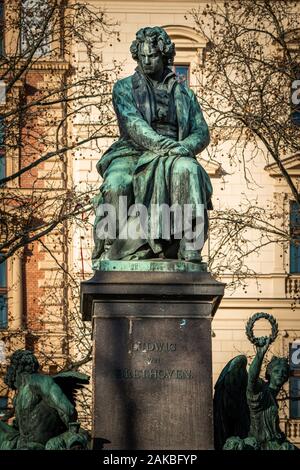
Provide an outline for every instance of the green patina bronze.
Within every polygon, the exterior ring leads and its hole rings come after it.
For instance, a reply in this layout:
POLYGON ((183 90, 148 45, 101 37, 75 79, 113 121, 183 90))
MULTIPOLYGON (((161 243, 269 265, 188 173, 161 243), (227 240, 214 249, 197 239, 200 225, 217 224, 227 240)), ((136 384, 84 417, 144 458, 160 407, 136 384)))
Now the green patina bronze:
POLYGON ((74 398, 76 390, 89 382, 88 376, 77 372, 63 372, 53 376, 45 375, 38 373, 39 365, 37 359, 31 351, 19 350, 13 354, 4 380, 8 387, 16 391, 13 403, 13 411, 0 421, 0 450, 64 450, 85 449, 88 445, 88 433, 80 428, 77 418, 74 398), (14 418, 12 425, 4 422, 14 418))
MULTIPOLYGON (((211 200, 212 188, 209 176, 197 161, 195 156, 209 144, 209 131, 198 102, 193 91, 177 81, 171 67, 175 53, 175 48, 168 35, 161 27, 139 29, 131 48, 131 52, 138 65, 134 75, 118 81, 113 88, 113 104, 117 116, 120 133, 120 138, 104 154, 97 164, 98 171, 103 178, 99 196, 95 198, 96 217, 94 231, 93 269, 100 269, 100 260, 134 260, 158 258, 179 259, 188 261, 201 262, 200 252, 196 250, 192 251, 187 249, 187 241, 183 233, 181 237, 176 236, 176 229, 171 222, 170 239, 165 239, 163 221, 159 218, 156 224, 155 237, 121 240, 118 236, 124 222, 117 213, 117 239, 102 239, 97 236, 97 227, 104 215, 97 215, 97 208, 103 204, 110 204, 118 210, 120 196, 127 197, 127 208, 134 204, 143 204, 148 210, 150 227, 152 205, 177 204, 182 208, 186 204, 190 204, 194 209, 201 203, 204 207, 204 239, 206 239, 208 227, 207 210, 212 208, 211 200)), ((134 223, 134 218, 129 216, 127 222, 134 223)))
POLYGON ((265 355, 270 345, 276 338, 278 331, 277 323, 273 316, 260 312, 251 317, 246 326, 246 335, 256 347, 256 354, 247 373, 247 358, 243 355, 239 355, 231 360, 222 371, 215 386, 214 409, 215 448, 227 450, 292 450, 297 449, 292 443, 287 440, 285 434, 280 430, 277 397, 279 392, 289 376, 289 367, 287 358, 273 357, 266 367, 265 381, 260 376, 265 355), (253 330, 254 322, 262 318, 269 320, 272 327, 272 333, 270 337, 263 336, 258 338, 254 337, 253 330))
POLYGON ((207 263, 198 263, 188 262, 176 260, 148 260, 128 261, 119 261, 103 260, 99 261, 98 268, 101 271, 138 271, 142 272, 149 271, 172 272, 207 272, 207 263))

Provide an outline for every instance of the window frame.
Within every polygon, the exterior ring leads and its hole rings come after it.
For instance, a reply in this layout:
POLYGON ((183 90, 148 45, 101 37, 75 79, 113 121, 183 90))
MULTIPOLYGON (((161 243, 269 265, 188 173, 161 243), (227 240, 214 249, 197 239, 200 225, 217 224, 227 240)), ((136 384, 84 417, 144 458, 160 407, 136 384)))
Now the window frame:
MULTIPOLYGON (((291 110, 290 117, 292 124, 297 127, 300 127, 300 103, 297 104, 293 103, 293 99, 292 98, 295 92, 297 92, 299 97, 299 93, 298 91, 299 87, 298 85, 298 89, 295 89, 293 85, 294 85, 294 79, 291 84, 290 93, 291 94, 290 101, 290 106, 291 110)), ((300 64, 298 63, 294 63, 294 66, 295 80, 300 81, 300 64)))
MULTIPOLYGON (((292 360, 292 352, 294 341, 293 343, 289 343, 289 362, 290 366, 289 387, 289 415, 290 419, 295 420, 300 420, 300 395, 299 398, 299 403, 298 407, 299 409, 297 414, 296 416, 294 412, 295 408, 293 405, 293 402, 295 398, 293 395, 293 390, 294 388, 293 383, 295 380, 299 383, 299 387, 298 385, 297 390, 299 390, 299 395, 300 393, 300 363, 296 365, 295 366, 292 360)), ((300 351, 300 341, 299 344, 299 353, 300 351)))
MULTIPOLYGON (((28 1, 36 1, 34 0, 20 0, 20 19, 21 29, 19 42, 20 46, 20 50, 21 54, 25 54, 27 50, 28 46, 28 42, 24 36, 24 29, 22 26, 25 22, 23 24, 23 18, 26 13, 26 10, 24 4, 28 1)), ((51 44, 52 40, 49 44, 44 45, 43 41, 35 51, 33 57, 36 59, 49 60, 52 50, 51 44)), ((48 25, 49 30, 48 32, 50 35, 51 29, 49 23, 48 25)), ((32 25, 32 27, 38 27, 38 22, 36 25, 32 25)))
POLYGON ((177 62, 175 61, 173 65, 173 70, 177 77, 176 70, 176 66, 181 67, 187 67, 187 72, 188 70, 187 76, 187 80, 184 82, 182 83, 185 84, 186 82, 186 85, 189 89, 191 85, 191 63, 187 62, 183 63, 184 62, 177 62))
POLYGON ((292 236, 292 230, 299 230, 299 245, 297 245, 290 240, 289 245, 289 274, 294 275, 300 274, 300 205, 299 207, 297 216, 295 216, 295 220, 293 222, 293 216, 296 212, 295 208, 297 207, 297 201, 290 201, 289 208, 289 222, 290 236, 292 236), (295 221, 298 216, 299 222, 295 221))

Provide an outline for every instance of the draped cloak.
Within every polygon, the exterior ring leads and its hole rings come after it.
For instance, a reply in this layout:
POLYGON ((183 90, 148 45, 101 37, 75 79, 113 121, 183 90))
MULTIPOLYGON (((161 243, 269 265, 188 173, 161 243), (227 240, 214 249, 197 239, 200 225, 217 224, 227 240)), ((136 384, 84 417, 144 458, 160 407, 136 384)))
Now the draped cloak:
MULTIPOLYGON (((134 75, 118 81, 113 88, 113 104, 116 114, 120 133, 120 137, 103 155, 97 165, 97 170, 104 180, 100 190, 99 196, 95 198, 95 206, 106 202, 106 191, 113 171, 114 163, 118 159, 127 159, 127 162, 132 161, 132 201, 150 208, 152 204, 190 204, 194 207, 198 204, 203 204, 205 210, 212 209, 211 197, 212 189, 210 179, 203 167, 197 161, 195 156, 209 144, 209 132, 199 104, 193 91, 177 81, 171 70, 167 68, 169 93, 173 92, 178 129, 177 139, 189 151, 191 162, 184 158, 187 164, 185 181, 179 180, 174 172, 175 163, 184 157, 168 155, 172 139, 155 131, 152 126, 155 112, 155 97, 144 75, 137 69, 134 75), (189 169, 190 163, 198 166, 190 179, 189 169)), ((117 239, 112 247, 110 259, 126 259, 148 241, 155 254, 161 250, 160 244, 156 240, 145 240, 121 242, 117 239)), ((95 233, 95 247, 93 255, 94 260, 99 259, 104 249, 104 240, 99 239, 95 233)), ((158 220, 156 239, 160 239, 163 233, 162 220, 158 220)), ((96 216, 95 228, 99 220, 96 216)), ((175 233, 172 226, 170 232, 175 233)), ((119 185, 123 184, 121 178, 119 185)))

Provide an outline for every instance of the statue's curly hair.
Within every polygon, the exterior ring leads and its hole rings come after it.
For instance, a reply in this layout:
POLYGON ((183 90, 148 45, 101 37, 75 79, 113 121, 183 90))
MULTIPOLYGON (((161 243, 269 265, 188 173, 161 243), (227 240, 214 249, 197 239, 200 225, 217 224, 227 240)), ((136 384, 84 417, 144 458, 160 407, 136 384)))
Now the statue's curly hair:
POLYGON ((138 56, 140 47, 146 40, 151 42, 153 46, 158 48, 161 51, 165 65, 172 65, 176 51, 175 53, 175 44, 171 40, 169 36, 165 30, 160 27, 156 26, 154 27, 149 27, 141 28, 136 34, 136 39, 131 43, 130 51, 134 60, 138 62, 138 56))
POLYGON ((10 364, 7 370, 7 372, 4 378, 4 382, 10 387, 8 388, 15 389, 15 382, 17 374, 21 372, 33 373, 37 372, 40 366, 38 361, 32 351, 26 350, 20 350, 15 351, 12 355, 10 359, 10 364))
POLYGON ((287 377, 289 373, 289 363, 287 358, 283 357, 281 357, 273 356, 271 360, 268 364, 266 370, 265 376, 267 381, 270 381, 270 377, 273 369, 274 367, 279 365, 286 369, 287 377))

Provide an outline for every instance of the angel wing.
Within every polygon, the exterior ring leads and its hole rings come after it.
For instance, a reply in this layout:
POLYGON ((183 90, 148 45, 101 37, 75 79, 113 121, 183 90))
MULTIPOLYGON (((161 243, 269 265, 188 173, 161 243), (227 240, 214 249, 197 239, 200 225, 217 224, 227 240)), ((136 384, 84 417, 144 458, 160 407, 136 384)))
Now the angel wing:
POLYGON ((52 377, 56 384, 60 387, 71 403, 75 406, 76 394, 78 390, 83 388, 87 384, 89 383, 89 376, 85 374, 79 372, 69 371, 61 372, 53 376, 52 377))
POLYGON ((239 355, 229 361, 222 371, 215 385, 214 404, 214 432, 215 450, 221 450, 227 438, 234 436, 238 436, 243 439, 248 435, 250 423, 249 410, 246 397, 246 390, 248 377, 247 368, 247 359, 245 355, 239 355))

